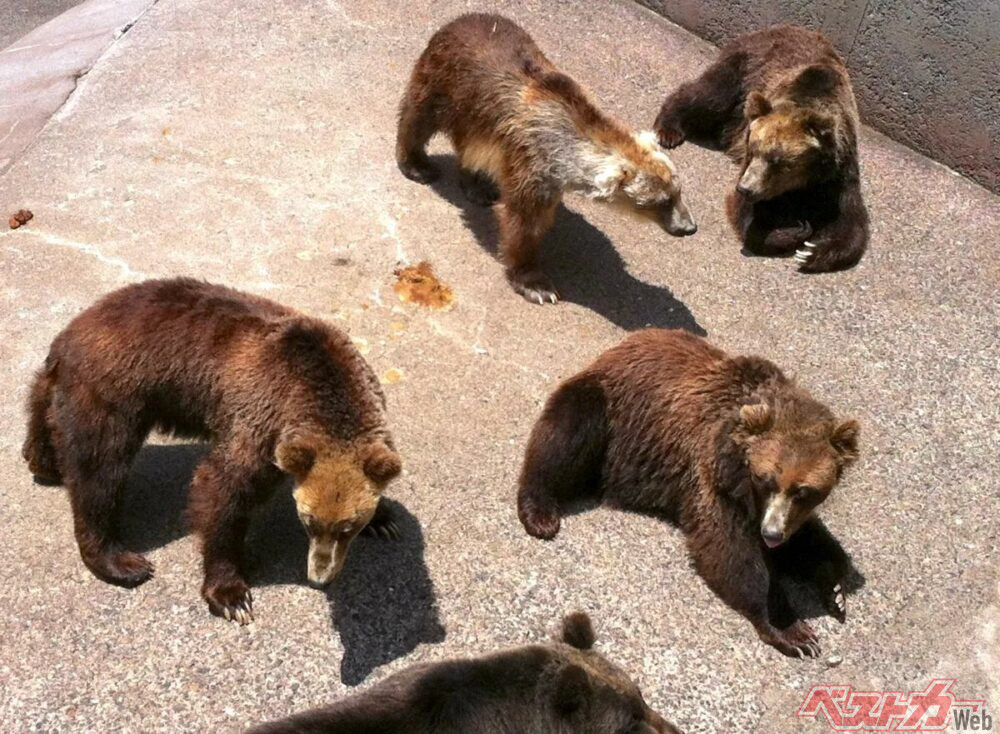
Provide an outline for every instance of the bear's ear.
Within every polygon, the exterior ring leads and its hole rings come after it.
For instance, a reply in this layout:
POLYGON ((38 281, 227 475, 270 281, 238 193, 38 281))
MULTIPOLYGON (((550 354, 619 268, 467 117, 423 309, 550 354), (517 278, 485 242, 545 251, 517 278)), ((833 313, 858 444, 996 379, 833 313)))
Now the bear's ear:
POLYGON ((562 641, 580 650, 590 650, 597 639, 589 616, 583 612, 574 612, 564 618, 562 624, 562 641))
POLYGON ((754 120, 771 112, 772 107, 769 101, 759 91, 753 91, 747 96, 745 104, 745 115, 748 120, 754 120))
POLYGON ((770 407, 765 403, 758 403, 760 404, 747 405, 742 406, 740 410, 740 423, 751 435, 763 433, 769 429, 773 423, 773 415, 770 407))
POLYGON ((832 432, 830 440, 833 447, 845 465, 857 460, 859 454, 858 447, 858 442, 860 431, 860 424, 855 420, 847 420, 839 423, 832 432))
POLYGON ((275 464, 284 472, 300 478, 308 474, 314 464, 316 456, 316 448, 315 439, 307 433, 293 429, 282 432, 275 449, 275 464))
POLYGON ((571 663, 558 672, 556 679, 554 697, 554 705, 558 713, 563 717, 569 717, 585 708, 592 691, 588 675, 582 667, 571 663))
POLYGON ((387 482, 399 475, 402 469, 400 456, 384 443, 380 441, 369 445, 362 451, 362 467, 366 476, 377 482, 387 482))
POLYGON ((826 98, 835 96, 839 80, 839 75, 833 67, 825 64, 815 64, 804 68, 796 78, 789 92, 792 97, 800 101, 819 98, 826 98))

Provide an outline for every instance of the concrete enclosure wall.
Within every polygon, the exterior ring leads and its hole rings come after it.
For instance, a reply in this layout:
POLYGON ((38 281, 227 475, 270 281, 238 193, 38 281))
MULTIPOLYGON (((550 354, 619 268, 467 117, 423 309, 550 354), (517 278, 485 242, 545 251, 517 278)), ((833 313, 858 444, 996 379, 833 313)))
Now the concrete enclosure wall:
POLYGON ((778 23, 794 23, 825 32, 847 60, 864 122, 1000 193, 1000 0, 639 0, 642 4, 718 45, 743 33, 778 23))

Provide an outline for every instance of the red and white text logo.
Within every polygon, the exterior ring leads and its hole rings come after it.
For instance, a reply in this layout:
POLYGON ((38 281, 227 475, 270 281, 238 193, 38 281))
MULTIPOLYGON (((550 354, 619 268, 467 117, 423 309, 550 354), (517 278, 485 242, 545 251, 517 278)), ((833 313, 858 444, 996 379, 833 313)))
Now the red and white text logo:
POLYGON ((891 732, 928 732, 941 731, 954 724, 955 729, 962 731, 992 731, 993 721, 982 700, 958 700, 951 691, 955 679, 935 679, 922 691, 905 694, 900 691, 856 691, 847 685, 818 685, 811 688, 796 715, 800 717, 825 718, 831 728, 836 731, 891 732))

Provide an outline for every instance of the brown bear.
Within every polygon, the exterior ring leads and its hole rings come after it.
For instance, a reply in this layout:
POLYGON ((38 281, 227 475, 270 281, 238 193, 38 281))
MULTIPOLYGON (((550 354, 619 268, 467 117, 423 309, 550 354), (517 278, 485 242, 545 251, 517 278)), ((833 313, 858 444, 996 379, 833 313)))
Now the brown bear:
POLYGON ((682 85, 665 100, 654 125, 661 143, 670 149, 687 140, 727 152, 742 170, 736 189, 727 196, 727 214, 749 252, 768 255, 794 253, 801 271, 813 273, 851 268, 863 257, 868 241, 869 218, 861 193, 857 143, 860 123, 846 64, 823 35, 795 26, 779 26, 741 36, 723 48, 718 58, 700 77, 682 85))
POLYGON ((116 527, 122 492, 132 461, 151 429, 212 441, 212 449, 196 469, 190 490, 188 519, 202 541, 204 562, 203 596, 214 614, 246 624, 252 619, 252 597, 241 571, 242 546, 252 508, 263 501, 286 473, 292 475, 298 513, 310 539, 308 577, 313 583, 326 584, 338 574, 352 540, 364 527, 392 536, 396 524, 379 499, 387 484, 402 468, 385 421, 385 401, 376 377, 345 334, 326 324, 271 301, 231 289, 186 278, 144 281, 112 292, 76 317, 55 339, 30 392, 28 434, 22 453, 36 477, 69 487, 77 543, 84 563, 99 579, 132 588, 151 578, 154 567, 145 557, 122 548, 116 527))
POLYGON ((857 453, 858 423, 835 419, 830 410, 785 376, 774 364, 758 357, 730 357, 701 338, 678 330, 645 330, 631 336, 564 383, 550 397, 530 437, 520 478, 517 511, 528 534, 549 540, 559 532, 561 511, 573 500, 591 495, 610 506, 662 515, 682 529, 696 570, 718 596, 752 623, 761 639, 788 655, 818 655, 819 647, 812 629, 793 612, 779 581, 785 575, 814 582, 830 612, 842 622, 847 614, 842 584, 850 569, 848 557, 812 512, 827 497, 857 453))
POLYGON ((546 734, 680 734, 679 730, 648 706, 630 676, 591 648, 596 638, 588 615, 578 612, 564 618, 560 638, 552 643, 523 646, 480 657, 417 665, 393 675, 368 690, 332 704, 250 729, 250 734, 386 734, 503 734, 514 732, 546 734))
POLYGON ((564 190, 577 190, 597 199, 626 203, 629 209, 656 220, 675 236, 692 234, 697 229, 683 201, 676 170, 652 133, 636 135, 616 120, 601 113, 578 84, 551 64, 525 31, 503 16, 476 13, 460 16, 436 32, 416 64, 400 107, 396 154, 399 167, 408 178, 426 184, 439 176, 424 149, 437 130, 446 133, 457 151, 461 170, 461 185, 470 201, 487 206, 499 200, 500 248, 509 281, 517 292, 534 303, 557 302, 557 294, 548 277, 539 268, 538 253, 541 240, 551 227, 564 190))

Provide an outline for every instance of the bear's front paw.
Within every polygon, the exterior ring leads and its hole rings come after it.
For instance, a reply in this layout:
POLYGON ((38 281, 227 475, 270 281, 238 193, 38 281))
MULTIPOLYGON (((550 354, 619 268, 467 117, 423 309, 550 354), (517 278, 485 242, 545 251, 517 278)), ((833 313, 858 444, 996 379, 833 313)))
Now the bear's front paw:
POLYGON ((542 271, 531 269, 529 270, 512 270, 507 273, 508 279, 515 291, 522 295, 528 301, 542 305, 549 303, 554 304, 558 302, 558 295, 550 279, 542 271))
POLYGON ((545 540, 552 540, 560 530, 561 520, 558 511, 533 508, 522 508, 519 514, 520 519, 527 533, 534 537, 545 540))
POLYGON ((686 137, 682 130, 673 125, 662 124, 657 130, 658 141, 663 148, 672 149, 677 147, 685 142, 686 137))
POLYGON ((764 239, 764 246, 767 251, 776 253, 785 252, 791 249, 806 245, 806 241, 813 233, 813 228, 809 222, 799 220, 793 225, 777 228, 769 232, 764 239))
POLYGON ((816 633, 806 622, 799 620, 782 630, 775 630, 773 638, 767 641, 785 655, 792 657, 818 657, 821 651, 816 633))
POLYGON ((241 578, 225 582, 208 584, 203 589, 203 596, 208 603, 212 615, 223 617, 228 621, 235 621, 242 625, 247 625, 254 619, 252 611, 252 593, 246 583, 241 578))
POLYGON ((394 514, 384 501, 380 501, 372 518, 362 531, 364 534, 375 537, 379 537, 388 540, 397 540, 401 537, 402 533, 395 519, 394 514))

